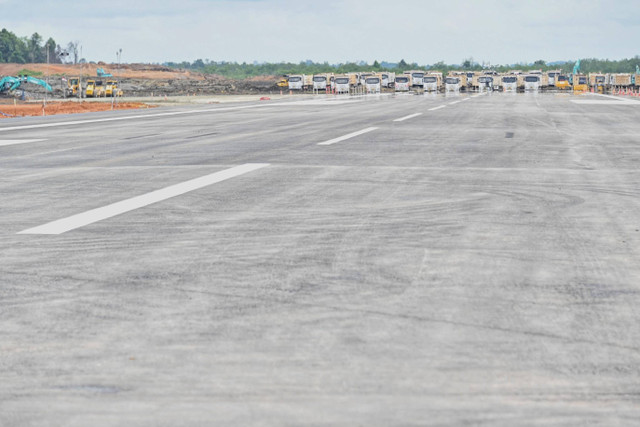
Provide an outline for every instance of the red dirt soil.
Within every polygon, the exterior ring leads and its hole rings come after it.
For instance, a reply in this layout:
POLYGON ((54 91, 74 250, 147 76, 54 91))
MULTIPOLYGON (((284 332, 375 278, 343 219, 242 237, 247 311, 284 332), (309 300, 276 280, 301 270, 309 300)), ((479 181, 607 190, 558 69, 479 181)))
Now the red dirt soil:
POLYGON ((43 73, 39 77, 59 75, 60 76, 78 76, 82 75, 95 77, 97 74, 97 68, 101 68, 119 78, 148 79, 179 79, 202 80, 205 78, 200 74, 187 71, 174 70, 166 67, 156 65, 136 64, 122 64, 119 66, 116 64, 48 64, 35 63, 25 64, 6 63, 0 65, 0 76, 13 76, 17 75, 18 71, 25 69, 43 73))
MULTIPOLYGON (((47 103, 43 113, 43 104, 40 103, 36 104, 32 103, 26 104, 0 104, 0 118, 31 116, 53 115, 60 114, 70 114, 101 111, 107 111, 112 109, 111 103, 88 102, 58 102, 52 101, 47 103)), ((143 103, 135 103, 131 102, 119 103, 113 108, 118 110, 131 109, 142 109, 154 107, 143 103)))

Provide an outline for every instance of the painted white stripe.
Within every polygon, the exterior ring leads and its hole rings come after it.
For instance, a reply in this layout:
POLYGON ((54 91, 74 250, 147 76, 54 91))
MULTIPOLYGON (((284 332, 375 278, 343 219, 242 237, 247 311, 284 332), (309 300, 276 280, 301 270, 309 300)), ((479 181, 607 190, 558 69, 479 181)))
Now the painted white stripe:
POLYGON ((472 98, 466 98, 462 99, 462 101, 467 101, 471 99, 472 98))
POLYGON ((44 225, 22 231, 17 234, 34 234, 57 235, 103 220, 171 198, 257 170, 269 166, 269 164, 253 164, 249 163, 181 183, 99 208, 48 223, 44 225))
POLYGON ((454 101, 456 102, 452 102, 449 104, 447 105, 455 105, 461 102, 462 101, 454 101))
POLYGON ((6 146, 22 144, 38 142, 45 141, 44 139, 26 139, 22 140, 0 140, 0 146, 6 146))
POLYGON ((319 143, 318 145, 331 145, 360 135, 379 129, 376 127, 371 127, 362 130, 345 135, 331 140, 319 143))
POLYGON ((191 110, 171 112, 144 114, 132 116, 114 117, 98 119, 78 120, 64 122, 46 123, 38 124, 7 127, 0 127, 0 132, 19 130, 44 128, 99 123, 130 120, 148 118, 174 116, 191 114, 217 112, 221 112, 245 109, 250 108, 258 108, 266 105, 258 105, 231 107, 212 109, 191 110))
POLYGON ((421 113, 416 113, 404 117, 393 120, 395 122, 400 122, 419 116, 423 114, 421 113))
POLYGON ((440 105, 442 106, 435 107, 428 110, 429 111, 433 111, 441 109, 446 107, 446 105, 440 105))

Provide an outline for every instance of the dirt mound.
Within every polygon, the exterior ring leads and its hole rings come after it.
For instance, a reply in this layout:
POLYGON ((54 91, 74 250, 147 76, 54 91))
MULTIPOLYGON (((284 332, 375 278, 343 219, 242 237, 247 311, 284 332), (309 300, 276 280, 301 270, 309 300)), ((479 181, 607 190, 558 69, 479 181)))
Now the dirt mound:
MULTIPOLYGON (((148 64, 111 64, 99 63, 93 64, 0 64, 0 76, 15 76, 23 69, 42 73, 39 78, 48 80, 54 91, 53 95, 58 98, 63 98, 63 88, 67 84, 65 78, 79 76, 84 83, 89 78, 104 81, 104 78, 97 77, 97 68, 103 68, 105 72, 113 74, 120 81, 120 87, 125 91, 125 96, 180 95, 254 94, 265 93, 276 93, 281 90, 275 85, 280 78, 273 76, 261 76, 240 80, 236 80, 213 74, 206 74, 184 70, 177 70, 160 65, 148 64)), ((31 99, 35 99, 43 93, 44 89, 35 85, 26 84, 24 89, 34 93, 31 99)))
MULTIPOLYGON (((46 105, 39 103, 31 103, 25 104, 19 103, 15 104, 0 104, 0 118, 49 115, 82 113, 100 111, 107 111, 112 109, 112 103, 92 102, 47 102, 46 105)), ((113 109, 121 110, 126 109, 138 109, 151 108, 154 106, 143 103, 134 103, 130 102, 120 103, 113 106, 113 109)))

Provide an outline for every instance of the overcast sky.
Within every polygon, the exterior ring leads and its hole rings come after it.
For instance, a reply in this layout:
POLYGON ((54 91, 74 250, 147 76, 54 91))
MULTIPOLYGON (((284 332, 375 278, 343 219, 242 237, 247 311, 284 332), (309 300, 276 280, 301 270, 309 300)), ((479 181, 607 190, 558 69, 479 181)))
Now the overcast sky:
POLYGON ((92 61, 116 62, 116 50, 122 48, 122 62, 161 62, 203 59, 244 62, 263 61, 269 62, 310 60, 334 63, 362 60, 369 62, 376 60, 416 62, 420 64, 430 64, 440 61, 456 64, 469 57, 496 65, 542 60, 551 61, 592 57, 618 59, 640 55, 640 0, 516 0, 422 0, 324 0, 320 1, 290 0, 130 0, 53 2, 49 1, 0 0, 5 19, 0 25, 20 36, 29 36, 36 31, 45 38, 52 37, 62 46, 73 40, 80 41, 85 59, 92 61))

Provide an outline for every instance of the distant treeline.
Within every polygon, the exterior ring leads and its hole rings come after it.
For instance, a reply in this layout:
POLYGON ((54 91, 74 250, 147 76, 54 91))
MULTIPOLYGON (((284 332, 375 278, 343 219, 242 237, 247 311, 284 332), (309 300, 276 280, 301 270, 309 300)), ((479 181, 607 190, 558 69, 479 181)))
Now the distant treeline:
POLYGON ((78 42, 69 42, 66 49, 61 47, 54 39, 50 37, 45 42, 43 37, 36 32, 30 37, 18 37, 14 33, 3 28, 0 32, 0 63, 44 63, 48 61, 50 63, 62 63, 68 61, 77 63, 78 59, 78 42))
MULTIPOLYGON (((217 74, 236 79, 267 75, 311 74, 328 73, 342 74, 350 72, 379 71, 386 71, 399 73, 414 69, 435 70, 447 73, 451 71, 479 71, 485 69, 490 69, 500 72, 507 72, 511 70, 520 70, 525 71, 542 69, 546 71, 559 69, 570 73, 576 63, 571 61, 548 64, 542 59, 530 64, 490 65, 482 65, 468 58, 458 65, 441 62, 429 65, 419 65, 415 63, 408 63, 403 60, 397 63, 380 62, 376 61, 372 64, 361 62, 334 64, 306 61, 298 63, 257 63, 218 62, 199 59, 193 62, 170 62, 164 65, 174 68, 191 70, 211 74, 217 74)), ((632 73, 636 71, 636 66, 640 64, 640 57, 636 56, 632 58, 619 60, 581 59, 580 72, 585 73, 593 72, 614 73, 632 73)))

